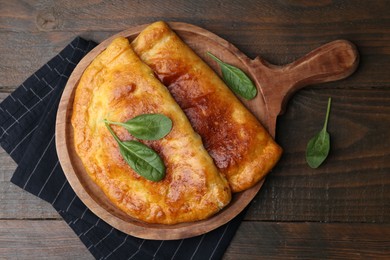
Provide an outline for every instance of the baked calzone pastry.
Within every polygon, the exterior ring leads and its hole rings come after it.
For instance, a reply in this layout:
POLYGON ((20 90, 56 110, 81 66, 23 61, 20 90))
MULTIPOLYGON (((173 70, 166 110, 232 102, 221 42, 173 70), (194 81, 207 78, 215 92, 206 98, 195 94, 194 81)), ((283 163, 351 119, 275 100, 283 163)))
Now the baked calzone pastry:
MULTIPOLYGON (((227 181, 219 172, 203 145, 201 139, 191 126, 187 118, 164 85, 155 77, 153 71, 139 59, 132 49, 127 38, 120 37, 115 39, 101 54, 97 56, 84 72, 76 88, 71 121, 74 129, 74 141, 75 149, 89 175, 115 205, 129 215, 144 222, 152 223, 171 224, 194 221, 204 219, 216 213, 229 203, 232 195, 227 181), (171 132, 162 139, 154 141, 141 141, 156 151, 162 159, 166 167, 166 175, 161 181, 155 182, 147 180, 136 173, 125 161, 121 155, 117 143, 105 125, 104 119, 120 122, 124 122, 139 115, 157 113, 165 115, 171 119, 173 124, 171 132)), ((112 125, 113 130, 121 141, 135 139, 123 127, 112 125)))
POLYGON ((227 178, 233 192, 238 192, 251 187, 264 177, 274 166, 280 158, 282 150, 275 142, 259 122, 243 105, 210 67, 163 22, 156 22, 144 29, 132 43, 133 49, 146 64, 150 66, 161 81, 169 90, 175 99, 186 114, 195 130, 199 133, 207 150, 220 170, 227 178))

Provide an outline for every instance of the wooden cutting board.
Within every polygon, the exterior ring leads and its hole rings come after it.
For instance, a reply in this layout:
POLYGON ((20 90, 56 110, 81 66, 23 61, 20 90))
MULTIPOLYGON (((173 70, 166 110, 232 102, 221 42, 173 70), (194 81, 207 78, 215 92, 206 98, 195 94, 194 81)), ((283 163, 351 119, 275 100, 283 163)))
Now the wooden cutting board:
MULTIPOLYGON (((353 73, 357 67, 359 59, 358 53, 354 45, 344 40, 337 40, 319 47, 302 58, 290 64, 283 66, 271 65, 259 57, 251 60, 230 43, 205 29, 186 23, 173 22, 168 25, 202 58, 216 71, 220 73, 218 65, 206 55, 207 50, 226 62, 240 68, 250 76, 258 88, 258 95, 251 101, 241 100, 244 104, 260 121, 274 137, 277 116, 283 112, 288 100, 294 92, 303 87, 308 85, 342 79, 353 73)), ((131 41, 148 25, 140 25, 121 32, 104 41, 84 57, 76 67, 69 79, 62 96, 57 114, 56 131, 56 146, 61 165, 70 184, 78 196, 90 210, 110 225, 125 233, 138 237, 148 239, 178 239, 190 237, 202 234, 212 230, 228 222, 240 213, 252 200, 263 185, 264 180, 248 190, 235 194, 230 204, 220 212, 208 219, 195 222, 172 225, 150 224, 140 222, 130 217, 113 205, 94 182, 89 177, 75 151, 73 143, 73 130, 70 122, 75 89, 81 76, 85 69, 95 57, 105 49, 113 39, 119 36, 127 37, 131 41)))

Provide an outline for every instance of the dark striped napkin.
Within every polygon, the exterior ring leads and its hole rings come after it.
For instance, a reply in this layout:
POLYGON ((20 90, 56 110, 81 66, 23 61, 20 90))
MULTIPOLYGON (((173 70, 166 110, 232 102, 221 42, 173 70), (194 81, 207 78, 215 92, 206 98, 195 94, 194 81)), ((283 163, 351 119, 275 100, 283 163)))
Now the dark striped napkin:
POLYGON ((243 213, 225 225, 204 235, 182 240, 148 240, 136 238, 118 231, 94 215, 78 198, 67 181, 59 163, 55 146, 55 126, 56 114, 61 95, 68 78, 78 62, 92 49, 96 46, 96 43, 76 38, 67 47, 30 77, 0 104, 0 143, 7 153, 14 159, 18 166, 11 180, 16 185, 50 203, 74 231, 96 259, 221 259, 243 217, 243 213))

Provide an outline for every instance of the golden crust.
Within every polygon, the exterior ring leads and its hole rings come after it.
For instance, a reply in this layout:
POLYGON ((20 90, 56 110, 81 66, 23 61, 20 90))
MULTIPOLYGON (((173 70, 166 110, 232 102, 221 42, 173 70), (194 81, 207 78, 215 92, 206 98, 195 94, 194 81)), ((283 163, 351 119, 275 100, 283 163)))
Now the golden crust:
MULTIPOLYGON (((100 187, 112 202, 116 206, 134 218, 150 223, 172 224, 199 220, 204 219, 214 214, 230 202, 231 194, 227 181, 218 171, 203 145, 200 138, 194 131, 185 115, 164 86, 155 78, 152 70, 137 57, 126 38, 120 37, 112 42, 87 68, 81 78, 76 90, 71 121, 74 129, 74 142, 76 151, 89 175, 100 187), (173 129, 165 138, 155 141, 148 141, 144 142, 159 153, 166 166, 166 176, 162 181, 156 182, 148 181, 133 171, 120 155, 117 144, 106 128, 103 119, 124 122, 138 115, 146 113, 159 113, 167 115, 173 122, 173 129)), ((128 140, 133 139, 124 128, 111 126, 121 140, 128 140)))
POLYGON ((195 130, 202 138, 205 146, 219 169, 227 178, 233 192, 238 192, 249 188, 254 185, 260 180, 271 170, 280 158, 282 150, 257 120, 242 104, 212 69, 195 54, 164 22, 156 22, 144 29, 132 43, 133 49, 144 62, 152 68, 158 77, 169 90, 175 99, 186 114, 195 130))

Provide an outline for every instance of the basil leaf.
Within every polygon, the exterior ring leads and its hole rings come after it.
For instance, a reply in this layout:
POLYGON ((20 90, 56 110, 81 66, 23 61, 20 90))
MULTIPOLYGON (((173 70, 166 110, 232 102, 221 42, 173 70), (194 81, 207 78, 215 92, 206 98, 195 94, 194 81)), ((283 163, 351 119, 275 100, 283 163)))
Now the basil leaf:
POLYGON ((125 141, 120 144, 120 151, 123 157, 130 166, 134 170, 140 175, 149 180, 154 181, 160 181, 165 175, 165 167, 162 160, 156 152, 147 146, 137 141, 131 140, 133 141, 125 141))
POLYGON ((125 128, 135 137, 139 139, 146 140, 156 140, 160 139, 164 137, 171 131, 172 127, 172 122, 170 118, 164 115, 160 114, 142 114, 131 119, 123 123, 119 122, 115 122, 107 120, 104 120, 104 122, 111 124, 119 125, 125 128))
POLYGON ((311 168, 317 168, 324 162, 328 155, 330 150, 330 136, 327 130, 327 126, 329 117, 331 102, 331 98, 328 99, 328 104, 325 121, 322 130, 313 137, 308 143, 306 150, 306 160, 308 164, 311 168))
POLYGON ((109 131, 117 142, 119 146, 120 152, 125 161, 126 161, 133 170, 143 177, 151 181, 159 181, 164 178, 165 174, 165 166, 162 160, 158 154, 154 150, 143 144, 137 141, 132 140, 130 141, 121 141, 113 131, 109 124, 105 123, 109 131))
POLYGON ((248 76, 240 69, 236 67, 229 64, 225 63, 209 52, 206 53, 217 62, 221 68, 222 76, 225 82, 233 92, 248 100, 253 99, 257 94, 257 88, 248 76))

